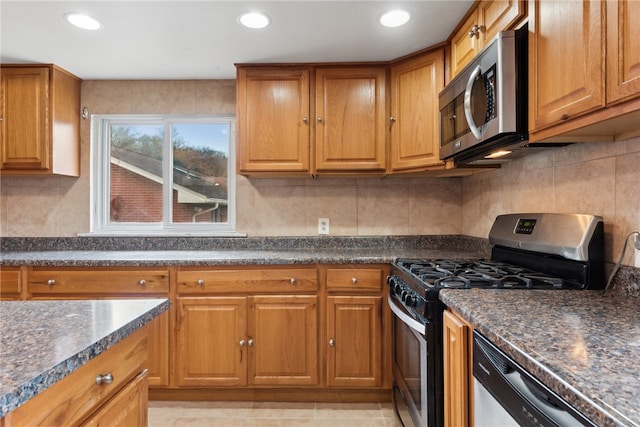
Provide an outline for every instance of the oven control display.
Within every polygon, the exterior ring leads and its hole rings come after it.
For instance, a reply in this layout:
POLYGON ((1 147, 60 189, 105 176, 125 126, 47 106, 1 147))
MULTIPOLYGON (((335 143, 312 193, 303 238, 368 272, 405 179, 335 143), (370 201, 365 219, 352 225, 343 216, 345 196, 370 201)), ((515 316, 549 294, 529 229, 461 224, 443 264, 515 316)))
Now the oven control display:
POLYGON ((527 219, 519 218, 517 224, 516 223, 515 233, 518 234, 531 234, 533 231, 536 223, 536 219, 527 219))

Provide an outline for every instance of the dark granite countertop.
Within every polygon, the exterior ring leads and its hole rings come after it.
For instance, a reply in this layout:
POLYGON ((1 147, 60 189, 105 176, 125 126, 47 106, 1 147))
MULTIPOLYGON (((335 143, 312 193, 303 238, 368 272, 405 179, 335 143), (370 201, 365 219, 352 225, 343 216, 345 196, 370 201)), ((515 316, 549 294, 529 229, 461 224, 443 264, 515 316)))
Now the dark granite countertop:
POLYGON ((131 300, 57 301, 0 301, 0 417, 2 417, 103 352, 168 309, 170 302, 166 299, 137 299, 131 300))
POLYGON ((473 327, 599 426, 640 426, 640 299, 624 295, 597 291, 492 290, 472 289, 468 290, 445 290, 440 293, 441 300, 471 323, 473 327))
POLYGON ((16 252, 0 253, 0 266, 20 266, 24 265, 37 266, 125 266, 180 265, 205 266, 210 265, 267 265, 290 264, 339 264, 392 263, 397 257, 418 258, 482 258, 482 252, 467 250, 429 249, 381 249, 310 249, 288 250, 201 250, 151 251, 79 251, 75 250, 59 251, 16 252))

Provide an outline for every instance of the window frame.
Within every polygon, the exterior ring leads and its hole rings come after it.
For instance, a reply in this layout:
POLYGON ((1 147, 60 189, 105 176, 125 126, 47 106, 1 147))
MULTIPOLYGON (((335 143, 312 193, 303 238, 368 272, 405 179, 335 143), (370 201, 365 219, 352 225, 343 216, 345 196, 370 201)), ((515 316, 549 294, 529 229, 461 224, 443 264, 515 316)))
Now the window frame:
POLYGON ((141 114, 97 114, 91 116, 90 147, 90 199, 91 203, 90 228, 90 235, 153 235, 164 236, 171 235, 194 236, 237 236, 242 234, 236 232, 236 161, 235 157, 236 117, 231 115, 182 115, 160 114, 151 115, 141 114), (170 130, 173 123, 178 124, 200 123, 229 124, 227 179, 227 222, 218 222, 172 223, 173 171, 173 147, 170 130), (110 125, 128 125, 150 125, 151 124, 164 126, 164 135, 162 151, 162 174, 163 218, 161 222, 149 223, 119 223, 110 221, 110 178, 111 150, 109 136, 110 125))

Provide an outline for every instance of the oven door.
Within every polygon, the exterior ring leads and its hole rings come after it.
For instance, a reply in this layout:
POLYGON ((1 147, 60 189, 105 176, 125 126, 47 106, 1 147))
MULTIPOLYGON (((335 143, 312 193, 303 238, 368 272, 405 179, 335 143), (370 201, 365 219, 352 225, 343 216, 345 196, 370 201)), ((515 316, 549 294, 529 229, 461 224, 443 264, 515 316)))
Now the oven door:
POLYGON ((393 399, 395 411, 405 427, 431 427, 435 425, 430 419, 428 396, 428 363, 427 340, 425 334, 430 328, 427 322, 422 322, 415 319, 391 293, 389 299, 389 304, 393 314, 393 341, 392 345, 393 357, 393 374, 394 378, 393 399))

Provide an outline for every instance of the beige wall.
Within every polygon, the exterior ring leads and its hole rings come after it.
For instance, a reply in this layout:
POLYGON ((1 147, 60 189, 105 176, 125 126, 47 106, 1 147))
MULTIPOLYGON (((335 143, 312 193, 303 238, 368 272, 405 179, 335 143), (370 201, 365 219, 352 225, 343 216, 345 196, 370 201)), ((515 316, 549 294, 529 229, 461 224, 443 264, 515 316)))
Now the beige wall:
MULTIPOLYGON (((464 178, 304 179, 249 179, 238 176, 237 203, 237 229, 251 236, 295 236, 316 235, 318 217, 330 217, 332 235, 350 235, 463 234, 485 238, 496 214, 522 211, 581 212, 602 215, 607 225, 608 260, 616 259, 625 235, 640 228, 640 137, 628 141, 581 144, 543 152, 504 165, 501 169, 464 178)), ((89 147, 90 131, 89 121, 82 121, 81 178, 2 178, 0 196, 0 236, 74 236, 90 231, 89 147)), ((82 105, 87 106, 92 114, 120 113, 235 114, 235 81, 85 81, 82 85, 82 105)), ((625 263, 633 264, 629 255, 625 263)))

